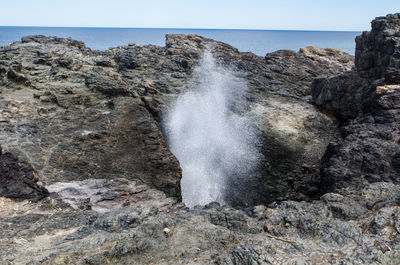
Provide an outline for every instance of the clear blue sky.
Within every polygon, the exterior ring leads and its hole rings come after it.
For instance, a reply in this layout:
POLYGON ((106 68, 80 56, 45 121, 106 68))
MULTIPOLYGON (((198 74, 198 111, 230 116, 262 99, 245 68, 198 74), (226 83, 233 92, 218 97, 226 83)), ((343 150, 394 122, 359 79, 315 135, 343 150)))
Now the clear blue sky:
POLYGON ((369 30, 370 26, 369 22, 375 17, 391 13, 400 12, 400 0, 269 0, 147 0, 143 1, 111 0, 4 0, 0 2, 0 26, 57 26, 118 27, 145 27, 168 28, 221 28, 244 29, 278 29, 301 30, 352 30, 356 31, 369 30))

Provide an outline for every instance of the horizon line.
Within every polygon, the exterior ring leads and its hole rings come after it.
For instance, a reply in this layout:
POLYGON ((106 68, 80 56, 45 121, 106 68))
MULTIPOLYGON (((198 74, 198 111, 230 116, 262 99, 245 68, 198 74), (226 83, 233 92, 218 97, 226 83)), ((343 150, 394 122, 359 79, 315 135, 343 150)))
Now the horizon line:
POLYGON ((164 28, 160 27, 122 27, 100 26, 26 26, 0 25, 0 29, 1 27, 28 28, 76 28, 99 29, 142 29, 153 30, 151 29, 158 30, 228 30, 237 31, 241 30, 246 31, 283 31, 312 32, 362 32, 367 30, 333 30, 311 29, 260 29, 238 28, 178 28, 174 27, 168 28, 169 27, 164 28))

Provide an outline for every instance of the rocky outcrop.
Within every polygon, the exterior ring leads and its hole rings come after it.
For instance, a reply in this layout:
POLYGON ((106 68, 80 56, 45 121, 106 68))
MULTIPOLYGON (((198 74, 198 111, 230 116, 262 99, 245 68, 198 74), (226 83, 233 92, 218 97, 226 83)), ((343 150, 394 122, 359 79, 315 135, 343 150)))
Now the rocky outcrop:
POLYGON ((22 42, 0 50, 0 59, 7 72, 1 78, 3 84, 0 88, 0 114, 2 125, 0 129, 0 141, 5 149, 10 150, 23 160, 29 161, 39 173, 43 182, 47 184, 59 181, 80 180, 91 178, 126 178, 156 187, 170 196, 180 197, 180 186, 181 170, 178 162, 167 148, 159 126, 141 99, 129 96, 129 86, 116 69, 96 65, 108 60, 96 52, 92 52, 81 43, 74 40, 37 36, 23 38, 22 42), (19 79, 9 76, 12 71, 19 79))
POLYGON ((384 78, 386 83, 400 83, 400 53, 399 49, 400 45, 400 14, 393 14, 385 17, 379 17, 372 21, 371 24, 372 28, 370 32, 365 32, 356 38, 356 55, 355 64, 358 72, 363 77, 374 80, 384 78))
POLYGON ((312 85, 313 99, 316 104, 337 117, 343 122, 342 130, 342 137, 329 144, 321 163, 321 187, 323 191, 332 191, 346 187, 353 186, 359 189, 367 183, 385 181, 397 183, 400 181, 397 161, 400 151, 399 141, 400 135, 398 124, 400 117, 399 107, 400 97, 400 82, 395 84, 400 65, 398 61, 398 55, 400 51, 399 40, 399 14, 376 18, 372 23, 372 32, 365 32, 356 39, 356 70, 339 75, 319 78, 314 81, 312 85))
POLYGON ((246 79, 248 88, 243 101, 232 104, 231 110, 238 115, 249 117, 261 140, 259 148, 264 157, 253 174, 232 179, 227 201, 235 205, 252 205, 290 197, 305 198, 314 193, 318 182, 317 167, 327 144, 337 132, 335 120, 319 111, 308 102, 310 94, 309 84, 315 76, 350 70, 353 66, 353 57, 340 51, 311 47, 303 48, 299 52, 281 51, 269 54, 265 58, 249 53, 241 53, 236 49, 226 44, 194 35, 166 35, 166 47, 132 45, 114 48, 103 52, 91 50, 78 41, 53 37, 31 36, 0 50, 1 113, 0 143, 19 157, 30 162, 39 173, 43 182, 49 184, 61 181, 81 181, 89 178, 106 179, 124 178, 142 183, 163 191, 169 196, 180 198, 180 186, 181 170, 178 162, 168 149, 162 132, 163 118, 176 97, 191 86, 189 80, 194 67, 198 62, 205 47, 211 47, 218 62, 246 79), (303 172, 315 172, 312 177, 303 172))
POLYGON ((52 37, 34 36, 0 49, 0 143, 14 154, 5 153, 0 155, 0 169, 17 177, 6 188, 18 183, 18 200, 0 197, 0 264, 322 264, 400 264, 400 216, 399 85, 395 83, 397 50, 380 50, 376 43, 398 41, 398 15, 390 15, 373 21, 373 30, 357 39, 356 69, 352 71, 352 57, 339 51, 309 47, 298 51, 279 51, 262 58, 249 53, 241 53, 229 45, 193 35, 168 35, 165 47, 130 45, 101 52, 88 50, 80 41, 52 37), (222 206, 215 202, 190 209, 180 202, 179 182, 181 174, 178 162, 168 149, 162 131, 163 115, 175 97, 193 85, 189 81, 191 72, 201 56, 202 48, 211 46, 218 62, 246 79, 248 88, 244 102, 235 102, 230 106, 232 114, 248 116, 260 137, 259 149, 263 156, 257 169, 248 176, 232 179, 227 188, 230 203, 241 207, 222 206), (34 168, 38 171, 51 195, 37 202, 26 201, 37 180, 28 183, 34 168), (361 70, 360 64, 369 60, 374 62, 361 70), (329 75, 311 82, 321 74, 329 75), (33 168, 19 161, 29 161, 33 168))
POLYGON ((39 179, 36 173, 30 164, 25 163, 20 161, 15 157, 11 154, 6 152, 4 154, 0 145, 0 197, 4 197, 16 199, 21 200, 28 199, 34 201, 40 200, 49 195, 48 190, 38 183, 39 179))

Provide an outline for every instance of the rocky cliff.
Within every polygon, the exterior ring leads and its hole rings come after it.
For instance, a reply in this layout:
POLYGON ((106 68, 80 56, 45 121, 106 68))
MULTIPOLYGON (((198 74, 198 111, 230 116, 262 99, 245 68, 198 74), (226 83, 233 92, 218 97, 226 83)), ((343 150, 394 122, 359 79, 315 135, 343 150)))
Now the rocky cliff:
POLYGON ((103 51, 92 51, 79 41, 53 37, 31 36, 0 49, 0 143, 4 149, 0 154, 0 258, 2 264, 330 264, 400 264, 400 212, 398 104, 399 100, 399 14, 375 19, 372 23, 372 30, 358 37, 355 62, 353 57, 337 50, 309 47, 294 51, 282 50, 260 57, 250 53, 243 53, 226 44, 194 35, 167 35, 165 47, 132 44, 103 51), (224 206, 214 203, 189 209, 181 202, 180 181, 182 174, 178 161, 169 150, 163 120, 175 98, 191 87, 190 78, 206 47, 211 47, 217 62, 245 79, 248 87, 243 102, 231 104, 230 111, 236 115, 249 117, 260 140, 258 147, 262 156, 256 169, 250 175, 233 178, 228 184, 226 198, 230 205, 224 206))
POLYGON ((352 71, 347 72, 334 76, 323 77, 315 80, 311 86, 314 102, 326 111, 336 116, 342 121, 341 136, 329 144, 321 163, 322 190, 331 191, 345 187, 353 186, 357 188, 363 187, 367 183, 372 183, 381 181, 399 183, 399 166, 400 148, 399 143, 400 135, 399 126, 400 114, 399 110, 400 86, 396 81, 400 78, 399 50, 400 44, 400 15, 395 14, 373 20, 371 32, 365 32, 356 39, 356 68, 352 71))

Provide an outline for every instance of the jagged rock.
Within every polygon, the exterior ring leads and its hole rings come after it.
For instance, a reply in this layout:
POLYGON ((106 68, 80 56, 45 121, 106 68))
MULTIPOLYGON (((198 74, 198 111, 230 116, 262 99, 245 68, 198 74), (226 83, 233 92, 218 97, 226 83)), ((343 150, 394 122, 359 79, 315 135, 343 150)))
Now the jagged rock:
MULTIPOLYGON (((308 103, 308 97, 310 93, 309 85, 313 78, 320 74, 336 73, 349 70, 353 67, 352 56, 338 51, 313 47, 302 48, 299 52, 287 51, 280 51, 269 54, 263 59, 250 53, 239 53, 235 48, 222 43, 192 35, 167 35, 166 45, 168 54, 181 57, 187 56, 188 64, 192 65, 192 57, 187 55, 186 49, 193 54, 201 54, 203 47, 212 47, 214 55, 220 63, 240 74, 245 74, 248 88, 245 106, 239 104, 232 106, 232 112, 250 117, 260 136, 260 144, 259 148, 264 157, 253 174, 232 178, 228 184, 228 191, 227 201, 235 205, 252 205, 290 196, 300 197, 315 194, 305 183, 317 185, 318 181, 316 174, 313 178, 304 179, 302 172, 309 171, 314 172, 329 140, 337 133, 336 121, 318 111, 308 103)), ((170 100, 171 92, 167 91, 168 96, 163 96, 156 104, 148 104, 158 116, 162 116, 163 108, 170 100)))
MULTIPOLYGON (((366 70, 351 71, 351 57, 337 51, 308 48, 299 52, 281 51, 262 58, 249 53, 240 53, 231 46, 193 35, 168 35, 165 47, 133 45, 111 49, 104 52, 91 51, 81 43, 73 40, 39 36, 23 38, 23 46, 19 43, 0 49, 0 59, 6 70, 0 71, 1 83, 0 143, 22 157, 26 156, 44 177, 52 194, 36 203, 0 198, 0 264, 293 264, 400 264, 400 200, 399 97, 399 86, 390 79, 375 80, 375 74, 365 77, 366 70), (188 88, 187 82, 203 48, 212 45, 219 63, 236 70, 236 74, 248 77, 246 103, 233 105, 231 111, 239 115, 247 114, 262 136, 260 145, 264 158, 254 175, 230 182, 232 204, 239 204, 276 201, 270 204, 245 207, 238 209, 214 203, 189 209, 179 202, 179 163, 167 149, 161 130, 163 114, 176 95, 188 88), (313 98, 330 115, 326 115, 310 104, 310 81, 320 73, 311 69, 321 69, 321 74, 344 73, 315 81, 313 85, 313 98), (8 68, 24 76, 29 82, 18 82, 7 77, 8 68), (55 66, 58 58, 72 58, 70 67, 55 66), (316 198, 311 201, 280 201, 285 197, 303 199, 316 198), (125 53, 129 54, 126 63, 118 58, 125 53), (46 64, 33 63, 39 58, 46 58, 46 64), (321 197, 321 191, 330 191, 321 197)), ((385 27, 385 19, 379 18, 382 28, 396 29, 395 25, 385 27)), ((398 15, 386 17, 389 25, 398 15)))
POLYGON ((396 43, 400 31, 399 24, 399 14, 376 18, 372 23, 372 32, 365 32, 357 38, 356 61, 356 70, 344 74, 316 79, 312 84, 313 101, 320 107, 341 119, 344 123, 341 128, 342 136, 329 144, 321 163, 321 190, 325 192, 351 186, 359 189, 369 182, 389 181, 397 184, 400 180, 396 157, 400 149, 398 140, 400 136, 398 125, 400 118, 399 106, 400 96, 400 84, 394 84, 396 72, 400 69, 398 62, 397 55, 400 51, 400 46, 396 43))
POLYGON ((49 195, 47 189, 38 183, 39 179, 36 173, 33 168, 30 164, 19 161, 15 156, 8 152, 3 153, 0 145, 0 196, 11 198, 19 200, 23 200, 27 199, 29 200, 36 201, 40 200, 49 195))
POLYGON ((286 77, 287 81, 295 83, 299 82, 301 83, 294 87, 295 91, 291 92, 298 96, 307 96, 311 94, 309 84, 317 77, 326 74, 334 74, 350 70, 354 65, 353 58, 346 53, 338 50, 330 49, 323 49, 312 46, 301 48, 298 53, 290 50, 282 50, 267 54, 265 58, 267 64, 271 66, 272 71, 286 77))
POLYGON ((372 96, 369 81, 359 76, 358 73, 351 72, 347 72, 340 75, 318 78, 314 80, 311 86, 314 101, 317 106, 323 106, 323 108, 337 117, 342 120, 345 120, 351 118, 355 118, 366 108, 371 106, 367 104, 371 101, 372 96))
POLYGON ((357 69, 361 76, 370 79, 378 79, 385 78, 386 83, 400 83, 400 14, 392 14, 384 17, 378 17, 370 23, 372 28, 370 32, 365 32, 356 38, 356 55, 355 64, 357 69))
POLYGON ((261 139, 259 148, 264 157, 254 174, 231 179, 227 202, 238 205, 252 205, 292 196, 297 198, 315 195, 315 186, 318 182, 317 171, 319 161, 328 142, 337 132, 335 120, 320 112, 308 102, 310 94, 309 84, 313 78, 320 74, 334 73, 352 69, 353 57, 340 51, 310 47, 302 49, 298 52, 284 51, 268 54, 265 58, 249 53, 241 53, 236 49, 226 44, 194 35, 172 35, 166 35, 166 47, 133 44, 102 51, 92 51, 79 41, 54 37, 29 36, 0 50, 0 59, 5 69, 11 69, 19 75, 4 76, 0 104, 4 126, 0 128, 0 143, 28 161, 37 169, 46 184, 63 181, 82 180, 89 178, 124 178, 136 181, 164 191, 169 196, 180 198, 180 185, 181 171, 178 161, 168 150, 162 133, 163 119, 169 107, 176 97, 190 87, 189 80, 194 67, 200 60, 204 47, 211 47, 218 62, 246 79, 248 89, 241 103, 233 104, 230 109, 238 115, 248 116, 261 139), (307 177, 305 172, 315 172, 312 178, 307 177))
MULTIPOLYGON (((114 264, 250 264, 293 264, 301 261, 306 264, 342 264, 346 262, 354 264, 395 264, 399 261, 400 247, 398 243, 400 239, 400 186, 389 183, 374 183, 357 192, 344 190, 337 194, 326 195, 323 199, 310 202, 285 201, 273 208, 257 207, 251 212, 258 212, 253 218, 243 211, 225 206, 199 207, 188 209, 173 203, 163 207, 155 206, 153 200, 144 199, 136 205, 112 208, 111 212, 103 213, 87 210, 75 210, 62 203, 58 198, 52 199, 48 198, 37 203, 26 203, 3 200, 0 209, 0 263, 15 264, 41 263, 46 264, 102 264, 108 262, 114 264)), ((118 192, 121 180, 105 182, 106 186, 99 189, 118 192)), ((109 197, 108 206, 121 200, 109 197)), ((65 183, 66 186, 73 186, 79 183, 65 183)), ((99 180, 87 180, 93 183, 99 180)))
POLYGON ((159 124, 155 121, 143 102, 130 96, 128 86, 116 69, 95 66, 98 60, 97 54, 84 47, 81 42, 65 39, 38 36, 24 38, 23 43, 15 44, 11 50, 0 50, 0 57, 6 62, 12 64, 14 58, 20 61, 18 70, 30 82, 30 86, 20 84, 8 79, 7 84, 0 88, 2 92, 0 116, 2 121, 0 132, 0 142, 6 147, 24 160, 29 161, 41 176, 41 180, 47 184, 59 181, 82 180, 92 177, 109 179, 122 178, 132 179, 162 190, 169 196, 180 198, 180 185, 181 171, 178 161, 167 149, 159 124), (53 66, 45 64, 38 65, 33 62, 39 57, 49 57, 49 53, 58 64, 56 72, 53 66))

